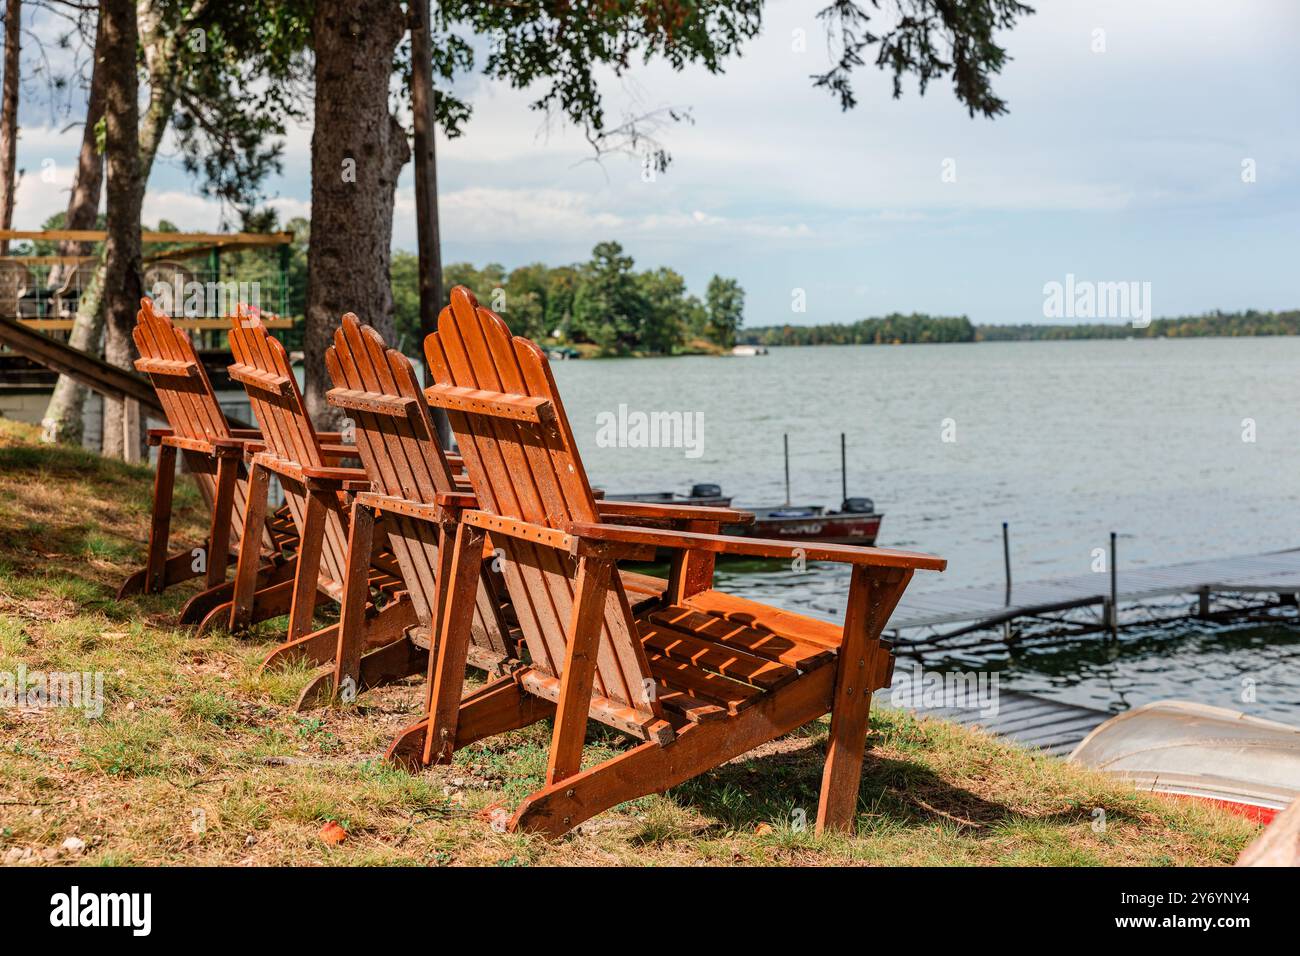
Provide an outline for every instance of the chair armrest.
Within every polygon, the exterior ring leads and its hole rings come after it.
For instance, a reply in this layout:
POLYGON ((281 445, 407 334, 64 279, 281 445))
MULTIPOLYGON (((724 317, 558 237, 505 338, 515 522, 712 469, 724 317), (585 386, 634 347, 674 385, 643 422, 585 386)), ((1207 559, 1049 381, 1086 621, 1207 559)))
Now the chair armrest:
POLYGON ((331 443, 321 443, 321 450, 324 456, 328 458, 338 459, 349 458, 359 458, 360 454, 355 444, 331 443))
MULTIPOLYGON (((620 560, 653 561, 654 546, 636 542, 586 538, 568 531, 475 510, 465 510, 460 513, 459 520, 466 524, 483 529, 493 536, 501 535, 552 548, 576 556, 592 556, 620 560)), ((439 494, 439 502, 445 496, 439 494)))
POLYGON ((301 469, 303 476, 311 482, 318 485, 357 491, 369 491, 373 485, 363 468, 319 467, 308 466, 301 469))
POLYGON ((715 521, 721 524, 752 524, 755 519, 754 513, 735 509, 706 506, 678 505, 665 505, 649 502, 637 502, 610 500, 597 500, 597 512, 603 516, 636 517, 648 519, 664 519, 672 521, 715 521))
POLYGON ((812 561, 828 561, 851 564, 942 571, 946 566, 946 559, 926 554, 896 550, 810 542, 796 545, 777 540, 736 536, 705 534, 634 526, 572 522, 564 529, 570 534, 585 540, 640 545, 784 559, 799 557, 812 561))
POLYGON ((478 507, 477 499, 472 492, 440 492, 436 494, 435 501, 440 507, 454 509, 474 509, 478 507))
POLYGON ((160 444, 163 438, 174 436, 174 431, 168 427, 164 429, 148 429, 147 434, 147 444, 150 446, 156 446, 160 444))

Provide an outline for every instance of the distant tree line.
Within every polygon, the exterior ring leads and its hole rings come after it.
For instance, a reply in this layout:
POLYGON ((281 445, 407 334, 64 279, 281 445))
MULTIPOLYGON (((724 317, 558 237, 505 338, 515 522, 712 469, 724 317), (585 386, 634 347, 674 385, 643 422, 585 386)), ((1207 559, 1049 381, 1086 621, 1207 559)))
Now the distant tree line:
POLYGON ((965 317, 939 317, 920 314, 902 315, 897 313, 853 322, 803 326, 787 325, 748 328, 739 334, 742 343, 770 346, 828 345, 833 344, 904 344, 991 341, 1021 341, 1147 337, 1251 336, 1300 335, 1300 310, 1274 312, 1252 310, 1240 312, 1213 311, 1199 316, 1154 319, 1147 327, 1136 328, 1128 323, 981 325, 975 326, 965 317))
POLYGON ((1300 335, 1300 310, 1275 312, 1251 310, 1239 312, 1225 312, 1217 310, 1198 316, 1162 318, 1154 320, 1146 327, 1134 328, 1131 323, 1115 324, 1094 323, 1071 325, 980 325, 977 330, 977 339, 985 341, 1021 341, 1145 337, 1257 336, 1300 335))
MULTIPOLYGON (((466 262, 444 266, 444 288, 462 284, 471 290, 482 304, 501 314, 515 334, 527 336, 546 346, 591 346, 586 351, 607 355, 669 355, 692 351, 730 350, 743 320, 744 293, 736 280, 713 275, 703 300, 687 291, 684 278, 668 267, 636 272, 633 260, 616 241, 596 244, 589 262, 552 267, 537 262, 508 271, 495 262, 480 268, 466 262)), ((419 339, 418 259, 413 253, 394 252, 391 269, 397 331, 408 343, 419 339)))
POLYGON ((846 344, 907 344, 976 341, 976 329, 966 316, 944 317, 914 313, 907 315, 894 313, 883 317, 863 319, 852 323, 835 323, 809 326, 793 325, 757 327, 744 330, 739 337, 743 343, 763 346, 846 344))

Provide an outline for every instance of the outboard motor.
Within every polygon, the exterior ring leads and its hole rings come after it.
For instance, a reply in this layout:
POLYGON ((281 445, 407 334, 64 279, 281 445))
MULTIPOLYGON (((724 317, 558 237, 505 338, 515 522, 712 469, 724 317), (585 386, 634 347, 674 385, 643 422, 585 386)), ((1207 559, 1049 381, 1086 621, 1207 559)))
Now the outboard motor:
POLYGON ((691 489, 690 493, 690 497, 695 498, 715 498, 722 497, 722 493, 720 485, 716 484, 694 484, 691 489))
POLYGON ((844 499, 840 509, 842 513, 855 514, 869 514, 874 512, 874 504, 871 498, 863 497, 850 497, 844 499))

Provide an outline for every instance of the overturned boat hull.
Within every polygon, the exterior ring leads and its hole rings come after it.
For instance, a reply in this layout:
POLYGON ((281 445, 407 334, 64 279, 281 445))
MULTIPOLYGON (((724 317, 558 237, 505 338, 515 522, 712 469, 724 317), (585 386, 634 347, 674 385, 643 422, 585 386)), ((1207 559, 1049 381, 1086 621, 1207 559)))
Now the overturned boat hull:
POLYGON ((1091 732, 1072 753, 1069 760, 1133 782, 1139 789, 1217 804, 1265 823, 1300 796, 1300 729, 1235 711, 1184 701, 1163 701, 1144 705, 1110 719, 1091 732))

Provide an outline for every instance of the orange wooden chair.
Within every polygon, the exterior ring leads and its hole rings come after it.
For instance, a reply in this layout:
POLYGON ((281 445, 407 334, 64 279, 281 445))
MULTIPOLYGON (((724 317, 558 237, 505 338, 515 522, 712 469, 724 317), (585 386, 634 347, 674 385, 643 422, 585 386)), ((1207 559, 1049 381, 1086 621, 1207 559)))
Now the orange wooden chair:
MULTIPOLYGON (((353 417, 358 451, 374 490, 354 497, 333 689, 337 692, 350 678, 360 690, 418 660, 425 660, 441 594, 439 587, 454 549, 445 538, 449 520, 436 505, 437 494, 469 490, 468 479, 452 473, 452 462, 461 465, 459 457, 445 454, 439 444, 432 418, 410 361, 397 350, 387 349, 378 332, 345 314, 325 361, 335 387, 326 394, 329 401, 353 417), (387 525, 389 544, 398 562, 419 623, 408 632, 409 645, 391 645, 366 654, 360 625, 368 596, 363 586, 375 521, 382 516, 387 525)), ((466 653, 466 662, 496 676, 506 662, 518 659, 517 618, 504 598, 504 587, 490 570, 497 556, 487 548, 480 570, 466 653)), ((658 597, 664 589, 663 579, 624 571, 625 586, 638 602, 658 597)))
MULTIPOLYGON (((235 319, 229 341, 235 361, 228 370, 231 378, 243 384, 264 434, 265 447, 249 446, 250 499, 245 522, 254 526, 266 509, 270 474, 277 475, 301 542, 293 581, 258 588, 254 567, 239 560, 232 599, 226 608, 228 628, 238 633, 257 621, 288 613, 288 638, 265 658, 263 668, 301 660, 330 667, 304 688, 298 706, 314 705, 334 694, 340 623, 313 630, 314 610, 320 604, 342 600, 348 576, 351 496, 372 486, 364 468, 338 466, 339 460, 358 456, 358 446, 323 444, 314 430, 282 344, 256 319, 243 314, 235 319)), ((417 608, 388 543, 387 522, 376 529, 360 529, 372 546, 359 549, 351 584, 358 609, 351 622, 353 640, 362 648, 387 651, 368 661, 365 687, 422 671, 426 656, 406 639, 406 632, 419 623, 417 608)))
POLYGON ((893 656, 880 635, 915 570, 943 570, 945 561, 925 554, 835 545, 804 545, 715 534, 721 516, 695 509, 617 504, 600 508, 594 499, 545 355, 531 340, 511 336, 504 322, 459 286, 424 347, 436 384, 425 391, 430 404, 447 409, 475 495, 443 494, 435 501, 455 522, 454 550, 439 616, 439 637, 430 667, 427 716, 398 737, 388 754, 405 765, 446 761, 456 747, 551 715, 554 722, 545 786, 524 800, 509 827, 558 836, 613 805, 669 788, 830 712, 831 728, 817 820, 818 831, 853 827, 872 691, 889 685, 893 656), (711 589, 714 557, 719 553, 844 562, 853 567, 843 628, 711 589), (461 700, 460 676, 472 611, 478 559, 485 534, 504 552, 504 576, 531 660, 461 700), (634 613, 614 561, 644 555, 657 547, 678 552, 667 592, 657 606, 634 613), (643 742, 585 771, 580 763, 589 718, 617 728, 643 742), (687 531, 651 525, 682 522, 687 531))
MULTIPOLYGON (((159 448, 146 566, 129 576, 118 591, 118 599, 137 593, 157 593, 173 585, 202 575, 207 589, 186 603, 181 620, 191 623, 202 618, 214 604, 229 598, 231 586, 225 579, 228 564, 240 554, 248 492, 244 453, 247 443, 261 441, 260 430, 232 427, 219 406, 213 387, 187 333, 179 329, 147 299, 142 299, 133 336, 140 357, 135 363, 137 370, 150 376, 171 429, 150 430, 149 442, 159 448), (207 540, 199 547, 168 553, 177 455, 182 456, 211 514, 207 540)), ((297 536, 287 511, 279 511, 261 526, 261 553, 254 549, 260 579, 265 585, 292 577, 297 536)))
MULTIPOLYGON (((328 402, 344 410, 354 424, 357 449, 374 492, 358 493, 353 504, 332 687, 324 687, 321 696, 337 692, 350 680, 359 691, 385 680, 425 670, 445 553, 439 558, 439 526, 422 520, 439 492, 453 492, 461 488, 439 443, 434 423, 409 360, 397 350, 387 349, 379 334, 348 313, 344 317, 324 358, 334 386, 327 394, 328 402), (367 653, 363 615, 370 599, 366 582, 375 526, 380 514, 386 527, 388 543, 397 561, 416 620, 405 639, 367 653)), ((481 561, 474 594, 469 651, 474 665, 492 673, 516 652, 489 567, 481 561)))

